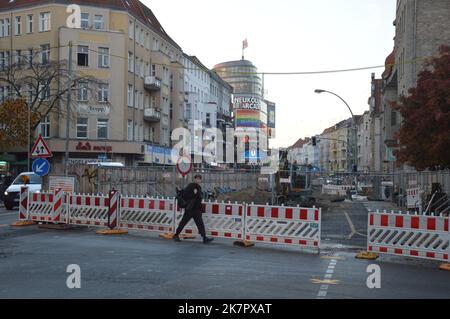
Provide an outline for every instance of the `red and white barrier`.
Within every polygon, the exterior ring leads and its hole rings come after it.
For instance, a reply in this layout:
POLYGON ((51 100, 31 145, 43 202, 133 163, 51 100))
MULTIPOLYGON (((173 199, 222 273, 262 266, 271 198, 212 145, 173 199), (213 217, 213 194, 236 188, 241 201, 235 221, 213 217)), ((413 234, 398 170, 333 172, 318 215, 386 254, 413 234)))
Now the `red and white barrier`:
POLYGON ((20 221, 24 221, 28 220, 28 198, 29 196, 28 187, 21 187, 20 195, 19 210, 19 219, 20 221))
POLYGON ((432 260, 449 261, 449 218, 440 216, 425 216, 396 213, 378 212, 370 212, 368 224, 368 237, 367 248, 369 252, 383 253, 411 257, 423 258, 432 260))
POLYGON ((75 194, 70 196, 69 216, 69 223, 75 225, 98 226, 103 226, 108 227, 109 207, 109 197, 104 195, 93 195, 79 194, 75 194))
MULTIPOLYGON (((207 234, 207 235, 218 238, 224 238, 242 240, 244 237, 243 233, 244 229, 244 213, 245 209, 243 204, 219 202, 203 201, 202 206, 203 218, 207 234)), ((198 231, 194 221, 192 219, 184 229, 182 234, 191 235, 197 235, 198 231)), ((178 225, 182 218, 184 212, 178 209, 176 213, 176 224, 178 225)))
POLYGON ((109 197, 108 218, 108 226, 110 229, 114 229, 118 224, 119 220, 119 193, 114 190, 109 192, 109 197))
POLYGON ((124 196, 121 197, 120 220, 120 228, 124 228, 142 230, 153 231, 161 233, 174 232, 174 217, 175 199, 163 199, 143 197, 130 197, 124 196))
POLYGON ((346 194, 347 190, 349 190, 353 187, 350 185, 322 185, 322 194, 335 195, 342 195, 342 196, 346 194))
POLYGON ((28 199, 28 214, 27 218, 32 221, 50 222, 57 224, 63 224, 67 222, 67 202, 66 197, 61 190, 55 190, 54 192, 50 192, 30 193, 28 199))
POLYGON ((247 215, 245 221, 245 239, 249 241, 263 242, 280 245, 297 246, 320 249, 321 219, 321 210, 317 208, 283 207, 257 205, 247 205, 247 215))

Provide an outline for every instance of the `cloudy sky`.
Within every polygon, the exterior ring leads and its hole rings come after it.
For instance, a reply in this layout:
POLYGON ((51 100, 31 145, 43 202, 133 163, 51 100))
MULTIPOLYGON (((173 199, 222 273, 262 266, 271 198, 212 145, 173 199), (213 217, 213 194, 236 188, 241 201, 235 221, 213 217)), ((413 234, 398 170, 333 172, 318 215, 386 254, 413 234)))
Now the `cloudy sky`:
MULTIPOLYGON (((299 72, 343 69, 382 65, 393 48, 395 10, 396 0, 390 0, 219 0, 143 0, 153 11, 167 32, 183 49, 185 53, 197 56, 209 69, 218 63, 241 58, 242 41, 247 38, 249 45, 244 57, 257 65, 259 72, 299 72)), ((349 103, 355 114, 362 114, 368 107, 371 73, 375 72, 378 78, 383 71, 382 67, 374 70, 318 75, 265 75, 265 86, 269 99, 277 103, 277 137, 270 145, 276 147, 290 146, 302 137, 318 134, 335 123, 350 117, 350 113, 342 102, 331 95, 313 93, 317 87, 338 93, 349 103)))

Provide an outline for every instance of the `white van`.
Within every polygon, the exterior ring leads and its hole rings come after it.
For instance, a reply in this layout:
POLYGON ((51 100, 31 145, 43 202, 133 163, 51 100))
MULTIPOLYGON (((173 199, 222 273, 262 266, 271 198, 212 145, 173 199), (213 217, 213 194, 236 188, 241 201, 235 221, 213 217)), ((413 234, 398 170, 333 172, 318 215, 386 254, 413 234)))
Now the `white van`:
POLYGON ((20 194, 21 187, 26 186, 28 187, 30 192, 37 192, 41 191, 42 187, 42 178, 34 173, 32 172, 25 172, 18 175, 11 185, 8 187, 4 193, 4 204, 6 209, 9 210, 19 206, 20 194), (26 184, 24 183, 24 179, 28 179, 28 183, 26 184))

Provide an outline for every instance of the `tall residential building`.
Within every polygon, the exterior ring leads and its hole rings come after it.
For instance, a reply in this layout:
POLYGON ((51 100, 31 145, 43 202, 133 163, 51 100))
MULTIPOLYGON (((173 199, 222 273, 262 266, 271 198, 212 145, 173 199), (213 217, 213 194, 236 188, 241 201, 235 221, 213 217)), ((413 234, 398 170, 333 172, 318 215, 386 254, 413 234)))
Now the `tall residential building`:
MULTIPOLYGON (((70 14, 66 12, 69 2, 54 0, 15 0, 14 2, 2 1, 0 5, 0 26, 8 20, 10 32, 0 34, 0 51, 8 53, 38 51, 50 61, 67 61, 69 57, 69 42, 73 43, 73 70, 75 74, 84 74, 96 80, 100 84, 90 88, 79 84, 72 94, 74 102, 71 111, 69 152, 71 161, 95 160, 104 157, 130 165, 155 163, 154 146, 162 147, 165 153, 171 145, 171 132, 175 127, 183 126, 184 82, 183 56, 181 48, 165 31, 151 10, 138 0, 117 1, 95 0, 80 0, 75 2, 81 7, 81 28, 68 27, 66 23, 70 14)), ((62 102, 43 121, 40 131, 46 139, 54 155, 52 166, 55 172, 62 169, 65 149, 66 129, 66 106, 62 102)), ((155 161, 161 164, 169 164, 168 155, 155 161)), ((27 158, 25 149, 16 151, 20 158, 27 158)))
MULTIPOLYGON (((424 60, 437 55, 441 46, 450 44, 450 1, 446 0, 398 0, 396 9, 394 49, 386 61, 386 69, 383 75, 381 115, 381 160, 384 172, 392 172, 396 170, 394 152, 398 145, 395 135, 401 127, 402 119, 399 113, 392 109, 391 103, 398 101, 400 96, 408 96, 409 89, 416 86, 418 75, 423 69, 424 60)), ((408 169, 405 165, 404 169, 408 169)))

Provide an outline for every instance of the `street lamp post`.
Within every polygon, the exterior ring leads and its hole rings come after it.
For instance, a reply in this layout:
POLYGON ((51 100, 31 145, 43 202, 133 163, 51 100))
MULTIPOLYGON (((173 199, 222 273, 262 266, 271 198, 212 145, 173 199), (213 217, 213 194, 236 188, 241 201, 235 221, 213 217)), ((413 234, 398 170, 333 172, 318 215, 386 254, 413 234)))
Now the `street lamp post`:
MULTIPOLYGON (((357 129, 356 124, 356 120, 353 112, 349 105, 343 98, 336 94, 332 92, 325 90, 319 89, 315 89, 315 93, 319 94, 324 93, 328 93, 333 95, 339 98, 347 107, 351 114, 352 123, 352 127, 351 131, 352 135, 351 137, 352 143, 352 148, 351 146, 353 158, 353 165, 351 165, 351 168, 353 172, 355 165, 357 168, 357 141, 356 137, 357 135, 356 131, 357 129)), ((355 189, 357 185, 355 180, 355 189)), ((356 174, 355 177, 356 179, 356 174)))

